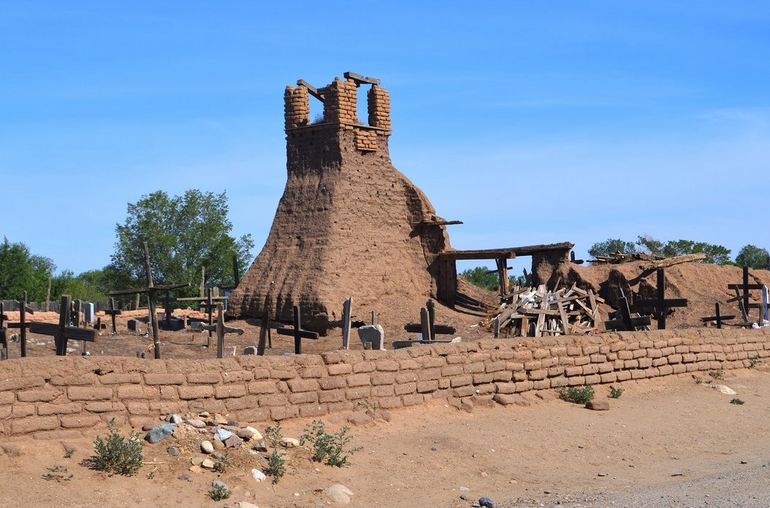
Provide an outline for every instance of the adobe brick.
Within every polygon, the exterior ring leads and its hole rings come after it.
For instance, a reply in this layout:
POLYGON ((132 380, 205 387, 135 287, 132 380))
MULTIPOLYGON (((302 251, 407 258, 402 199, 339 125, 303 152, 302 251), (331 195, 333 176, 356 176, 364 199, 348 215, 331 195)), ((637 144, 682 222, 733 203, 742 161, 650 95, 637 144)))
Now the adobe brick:
POLYGON ((475 394, 474 386, 468 385, 463 387, 454 388, 452 391, 452 397, 468 397, 475 394))
POLYGON ((397 383, 417 382, 418 378, 418 371, 407 371, 405 372, 397 372, 395 375, 395 379, 397 383))
POLYGON ((234 410, 238 410, 247 409, 258 406, 258 396, 254 395, 245 395, 247 396, 236 398, 230 398, 225 400, 225 405, 228 411, 234 410))
POLYGON ((430 380, 437 379, 441 378, 441 368, 429 368, 418 371, 418 378, 421 380, 430 380))
POLYGON ((377 372, 370 375, 371 384, 376 386, 379 385, 390 385, 394 384, 395 380, 395 375, 391 372, 377 372))
POLYGON ((39 431, 59 429, 59 418, 56 416, 33 416, 31 417, 18 419, 11 422, 11 432, 14 434, 26 434, 39 431))
POLYGON ((485 364, 482 362, 476 362, 474 363, 465 364, 463 367, 464 372, 468 374, 481 373, 485 372, 485 364))
POLYGON ((473 384, 475 385, 491 383, 493 380, 493 374, 489 373, 481 373, 477 374, 473 374, 473 384))
POLYGON ((326 404, 319 404, 315 403, 313 404, 306 404, 299 406, 299 415, 302 417, 313 417, 320 416, 328 414, 329 410, 326 404))
POLYGON ((288 380, 297 377, 297 373, 296 369, 270 369, 270 377, 274 379, 283 380, 288 380))
POLYGON ((639 362, 640 361, 635 359, 633 360, 628 360, 624 362, 624 368, 627 369, 634 369, 638 368, 639 362))
POLYGON ((268 395, 263 395, 259 397, 259 403, 260 407, 265 407, 287 405, 288 401, 285 395, 281 394, 272 394, 268 395))
POLYGON ((590 363, 590 357, 585 356, 581 356, 579 357, 575 357, 574 360, 574 365, 577 366, 581 366, 586 365, 590 363))
POLYGON ((391 396, 395 394, 394 387, 393 385, 382 385, 378 386, 372 386, 370 394, 375 397, 380 397, 391 396))
POLYGON ((287 383, 291 392, 300 392, 315 391, 319 389, 319 384, 317 380, 313 379, 294 379, 287 382, 287 383))
POLYGON ((346 398, 349 400, 354 400, 369 397, 372 389, 368 386, 359 386, 361 387, 351 388, 346 391, 346 398))
POLYGON ((85 402, 85 410, 91 412, 97 413, 114 412, 120 412, 125 411, 125 406, 122 402, 104 401, 95 401, 91 402, 85 402))
POLYGON ((395 396, 391 397, 385 397, 378 400, 378 404, 380 408, 387 409, 391 409, 401 407, 403 406, 402 398, 395 396))
POLYGON ((522 381, 527 380, 527 372, 525 371, 517 371, 512 373, 512 380, 515 381, 522 381))
POLYGON ((299 404, 318 403, 318 392, 314 391, 309 392, 301 392, 289 394, 288 398, 290 403, 295 404, 299 404))
POLYGON ((248 393, 257 394, 268 394, 275 393, 277 390, 276 383, 273 381, 255 381, 248 383, 248 393))
POLYGON ((580 386, 585 384, 585 377, 583 376, 576 376, 568 378, 567 379, 568 386, 580 386))
POLYGON ((520 362, 512 361, 507 361, 506 364, 506 370, 513 372, 518 371, 523 371, 524 369, 524 363, 520 362))
POLYGON ((186 380, 185 375, 181 373, 146 373, 144 376, 145 384, 150 385, 177 385, 184 384, 186 380))
POLYGON ((540 348, 538 348, 533 351, 533 358, 536 359, 541 359, 546 357, 550 354, 549 350, 540 348))
POLYGON ((17 392, 17 399, 22 402, 50 402, 62 395, 63 395, 63 392, 57 390, 45 389, 34 389, 17 392))
POLYGON ((542 365, 540 361, 538 360, 533 360, 531 361, 525 362, 524 365, 525 370, 529 371, 534 370, 538 370, 540 369, 542 365))
POLYGON ((606 362, 607 358, 606 355, 600 354, 594 354, 589 356, 592 363, 602 363, 606 362))
POLYGON ((45 382, 43 378, 38 376, 26 376, 22 377, 16 377, 0 381, 0 391, 12 390, 16 390, 28 388, 33 388, 45 385, 45 382))
POLYGON ((613 372, 611 372, 607 373, 601 374, 600 378, 602 383, 611 383, 617 381, 617 374, 613 372))
POLYGON ((688 363, 695 362, 696 360, 696 355, 692 353, 687 353, 682 355, 682 362, 684 363, 688 363))
POLYGON ((220 385, 215 387, 215 398, 218 399, 233 398, 242 397, 246 395, 247 391, 246 386, 242 384, 228 384, 226 385, 220 385))
POLYGON ((448 365, 441 368, 441 375, 445 377, 453 376, 458 375, 463 373, 464 371, 463 365, 458 365, 448 365))
MULTIPOLYGON (((345 378, 341 376, 337 376, 335 377, 328 377, 319 379, 318 382, 319 385, 322 390, 329 390, 347 387, 347 383, 345 378)), ((338 365, 344 365, 342 364, 335 364, 338 365)))
POLYGON ((627 350, 622 350, 617 352, 618 358, 618 359, 625 360, 629 360, 633 359, 633 354, 631 351, 627 350))
POLYGON ((178 400, 177 387, 175 386, 160 386, 160 396, 161 400, 178 400))
MULTIPOLYGON (((70 400, 74 401, 103 400, 107 400, 112 398, 113 392, 112 388, 106 387, 95 387, 71 386, 68 389, 68 396, 70 400)), ((135 385, 127 385, 130 386, 137 386, 135 385)))
POLYGON ((334 376, 352 373, 353 368, 350 364, 344 363, 338 363, 336 364, 332 364, 327 367, 329 375, 334 376))
POLYGON ((180 386, 178 392, 180 399, 185 400, 209 398, 214 396, 214 387, 207 385, 194 385, 192 386, 180 386))
POLYGON ((581 347, 577 346, 567 346, 566 349, 567 356, 580 356, 582 355, 582 351, 581 347))
POLYGON ((464 374, 450 378, 450 386, 453 388, 472 384, 472 375, 464 374))
POLYGON ((529 372, 528 375, 529 379, 534 380, 536 381, 545 379, 547 376, 547 371, 542 369, 538 370, 534 370, 529 372))
POLYGON ((72 414, 81 412, 82 408, 80 404, 76 403, 53 404, 51 403, 42 403, 37 405, 37 414, 40 416, 44 416, 62 414, 72 414))
POLYGON ((370 384, 371 379, 369 374, 365 374, 357 374, 351 375, 347 377, 348 386, 351 387, 365 386, 370 384))
POLYGON ((523 350, 518 350, 514 352, 513 360, 519 362, 523 363, 529 361, 533 359, 533 352, 527 349, 521 349, 523 350))
POLYGON ((430 368, 441 367, 446 364, 444 357, 430 356, 426 356, 422 358, 421 363, 423 368, 430 368))
POLYGON ((544 358, 540 360, 541 362, 541 367, 544 368, 548 368, 553 367, 559 364, 558 359, 559 358, 551 357, 547 357, 549 358, 544 358))
POLYGON ((376 367, 374 362, 368 361, 364 361, 353 364, 353 373, 365 373, 374 371, 376 367))
POLYGON ((550 387, 553 388, 557 388, 565 386, 567 386, 568 382, 568 378, 561 376, 559 377, 552 378, 548 381, 550 381, 550 387))
POLYGON ((589 364, 582 366, 582 374, 585 375, 589 375, 596 374, 598 371, 598 365, 594 363, 595 364, 589 364))
POLYGON ((407 394, 402 397, 403 402, 404 406, 408 406, 421 404, 425 400, 423 395, 417 394, 407 394))
POLYGON ((568 377, 577 376, 582 375, 582 372, 583 368, 581 367, 567 367, 565 370, 565 375, 568 377))
POLYGON ((301 369, 300 373, 302 378, 309 379, 315 379, 323 377, 327 375, 327 368, 323 365, 309 365, 301 369))
POLYGON ((534 389, 537 390, 549 389, 551 387, 550 380, 548 379, 542 379, 544 380, 540 380, 534 381, 533 386, 534 389))
POLYGON ((504 370, 502 371, 495 372, 491 375, 493 376, 493 381, 498 382, 510 381, 512 378, 512 374, 510 371, 504 370))
POLYGON ((138 384, 142 382, 142 377, 140 373, 136 372, 131 372, 127 373, 111 373, 102 375, 98 377, 99 382, 104 385, 117 384, 138 384))
POLYGON ((297 406, 276 406, 270 408, 271 419, 275 421, 279 421, 290 418, 297 417, 299 412, 297 406))
POLYGON ((596 345, 585 345, 582 347, 583 355, 585 356, 589 356, 593 354, 599 353, 599 347, 596 345))
POLYGON ((600 383, 601 379, 599 375, 598 374, 594 374, 585 377, 585 384, 590 385, 596 384, 600 383))
POLYGON ((253 372, 246 370, 240 370, 236 371, 224 371, 221 373, 223 382, 226 383, 232 383, 245 382, 253 380, 253 372))
POLYGON ((340 389, 337 390, 333 390, 325 391, 318 393, 318 399, 320 403, 336 402, 345 401, 345 391, 340 389))
POLYGON ((631 379, 631 372, 629 371, 620 371, 616 373, 617 375, 617 381, 621 382, 622 381, 626 381, 631 379))
POLYGON ((438 389, 439 385, 438 381, 434 380, 429 380, 425 381, 421 381, 417 382, 416 386, 419 393, 432 392, 438 389))
POLYGON ((521 381, 523 382, 519 382, 515 383, 515 389, 517 393, 519 392, 528 391, 532 389, 534 385, 535 384, 531 381, 521 381))
POLYGON ((394 372, 399 370, 399 365, 397 361, 390 359, 384 359, 375 361, 376 370, 386 372, 394 372))
POLYGON ((400 395, 412 394, 412 393, 416 392, 417 382, 410 382, 412 383, 397 384, 394 386, 395 394, 400 395))
MULTIPOLYGON (((91 386, 95 384, 97 378, 95 374, 91 373, 92 374, 55 376, 50 379, 49 384, 56 386, 91 386)), ((42 382, 36 386, 42 386, 42 382)))
POLYGON ((130 401, 125 404, 126 409, 130 415, 146 415, 150 414, 149 402, 144 401, 130 401))

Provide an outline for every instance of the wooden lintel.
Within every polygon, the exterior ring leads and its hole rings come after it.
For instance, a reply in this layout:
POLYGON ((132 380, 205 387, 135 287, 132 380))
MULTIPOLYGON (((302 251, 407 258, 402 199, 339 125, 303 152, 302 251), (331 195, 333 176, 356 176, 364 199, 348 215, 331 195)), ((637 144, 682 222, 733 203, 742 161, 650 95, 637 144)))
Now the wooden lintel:
POLYGON ((376 78, 364 76, 353 72, 347 71, 349 72, 344 72, 343 76, 347 79, 351 79, 357 83, 362 83, 376 85, 380 85, 380 80, 376 78))
POLYGON ((313 86, 305 80, 301 79, 297 81, 297 85, 305 87, 311 95, 320 101, 325 103, 325 98, 318 92, 317 88, 313 86))

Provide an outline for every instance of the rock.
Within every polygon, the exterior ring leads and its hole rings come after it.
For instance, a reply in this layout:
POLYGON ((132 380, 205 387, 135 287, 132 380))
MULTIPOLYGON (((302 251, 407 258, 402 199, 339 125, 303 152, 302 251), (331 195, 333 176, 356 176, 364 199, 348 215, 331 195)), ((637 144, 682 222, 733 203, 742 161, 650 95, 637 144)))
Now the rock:
POLYGON ((293 448, 298 447, 300 446, 300 442, 298 439, 289 437, 284 437, 280 439, 280 444, 286 448, 293 448))
POLYGON ((257 346, 246 346, 244 349, 243 354, 246 355, 255 355, 257 354, 258 350, 257 346))
POLYGON ((189 419, 188 421, 187 419, 187 424, 195 428, 205 428, 206 426, 205 422, 203 420, 199 419, 189 419))
POLYGON ((259 508, 258 506, 252 503, 245 501, 240 501, 238 504, 238 508, 259 508))
POLYGON ((215 434, 216 438, 223 442, 227 440, 230 437, 234 435, 232 432, 226 429, 222 428, 221 428, 217 430, 215 434))
POLYGON ((145 424, 142 426, 142 430, 145 431, 149 431, 153 429, 155 425, 151 424, 145 424))
POLYGON ((736 391, 729 387, 725 385, 712 385, 712 388, 718 391, 723 394, 728 395, 736 395, 737 393, 736 391))
POLYGON ((495 504, 493 500, 488 497, 484 496, 485 497, 481 497, 478 501, 479 506, 483 508, 495 508, 495 504))
POLYGON ((334 484, 324 490, 324 494, 332 501, 339 504, 349 504, 351 501, 351 496, 353 496, 353 492, 348 488, 341 484, 334 484))
POLYGON ((225 446, 228 448, 236 448, 240 447, 243 443, 244 441, 236 435, 232 435, 224 441, 225 446))
POLYGON ((202 471, 201 467, 197 465, 194 465, 189 468, 190 473, 191 472, 197 474, 201 473, 202 471))
POLYGON ((261 471, 255 468, 251 470, 251 474, 254 479, 259 482, 263 481, 267 478, 265 474, 261 471))
POLYGON ((471 489, 465 486, 460 486, 458 490, 462 492, 469 492, 470 490, 471 489))
POLYGON ((255 442, 254 441, 253 449, 260 452, 267 452, 267 448, 266 443, 264 439, 261 439, 255 442))
POLYGON ((166 451, 167 451, 168 455, 172 456, 173 457, 179 456, 180 452, 178 448, 174 447, 168 447, 166 451))
POLYGON ((180 480, 185 481, 191 481, 191 477, 190 475, 186 473, 183 473, 178 476, 179 481, 180 480))
POLYGON ((177 425, 173 423, 164 423, 153 427, 146 435, 144 439, 151 443, 156 443, 169 436, 172 435, 177 425))
POLYGON ((214 421, 219 425, 227 425, 228 421, 225 417, 218 413, 215 413, 213 417, 213 421, 214 421))
POLYGON ((208 454, 210 454, 214 452, 214 446, 210 441, 206 440, 205 440, 200 443, 200 447, 202 452, 208 454))
POLYGON ((242 439, 247 440, 259 440, 263 439, 262 434, 256 429, 252 427, 248 426, 243 429, 239 430, 237 435, 242 439))
POLYGON ((372 417, 363 412, 353 412, 347 417, 347 421, 353 425, 357 426, 364 425, 374 422, 373 421, 372 417))
POLYGON ((213 445, 216 450, 223 450, 226 448, 225 444, 221 441, 217 439, 216 438, 213 442, 213 445))
POLYGON ((599 400, 593 400, 586 403, 585 407, 592 410, 599 411, 605 411, 610 409, 609 400, 601 399, 599 400))
POLYGON ((191 464, 193 464, 195 466, 200 466, 204 459, 205 458, 197 456, 191 458, 191 464))
POLYGON ((384 346, 385 332, 381 325, 366 325, 358 328, 358 332, 359 338, 364 348, 367 343, 371 344, 371 349, 376 350, 384 350, 384 346))
POLYGON ((183 418, 180 415, 174 414, 167 416, 166 421, 171 423, 178 424, 183 422, 183 418))
POLYGON ((201 466, 202 467, 208 469, 213 469, 216 463, 212 460, 207 458, 202 461, 201 466))

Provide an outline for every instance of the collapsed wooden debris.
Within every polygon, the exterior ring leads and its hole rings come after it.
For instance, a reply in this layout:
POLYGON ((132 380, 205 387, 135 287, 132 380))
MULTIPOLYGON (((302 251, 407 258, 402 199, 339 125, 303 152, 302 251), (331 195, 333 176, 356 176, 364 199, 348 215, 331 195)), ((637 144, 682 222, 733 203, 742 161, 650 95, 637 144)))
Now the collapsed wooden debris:
POLYGON ((541 285, 537 288, 519 288, 509 295, 510 303, 503 303, 500 311, 491 321, 491 326, 495 337, 506 336, 540 337, 546 335, 586 334, 591 333, 599 319, 599 304, 605 301, 590 289, 584 290, 574 284, 569 288, 564 288, 553 291, 547 290, 545 285, 541 285))

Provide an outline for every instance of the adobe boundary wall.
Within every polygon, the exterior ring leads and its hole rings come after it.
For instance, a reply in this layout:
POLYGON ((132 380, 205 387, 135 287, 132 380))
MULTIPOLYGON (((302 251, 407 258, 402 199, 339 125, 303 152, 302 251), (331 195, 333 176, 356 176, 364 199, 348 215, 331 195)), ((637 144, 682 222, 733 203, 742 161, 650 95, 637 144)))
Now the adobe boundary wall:
POLYGON ((770 357, 770 330, 685 329, 654 332, 607 333, 596 336, 573 336, 538 339, 491 339, 474 342, 415 347, 393 351, 333 351, 315 355, 263 357, 247 356, 218 360, 156 360, 112 357, 41 357, 0 361, 0 436, 31 435, 37 438, 74 438, 115 418, 118 424, 144 425, 168 414, 204 411, 221 413, 244 424, 298 417, 315 417, 355 408, 360 403, 387 409, 421 404, 431 399, 444 398, 457 407, 468 407, 475 403, 514 404, 541 391, 568 386, 608 383, 710 370, 748 368, 757 359, 770 357))

